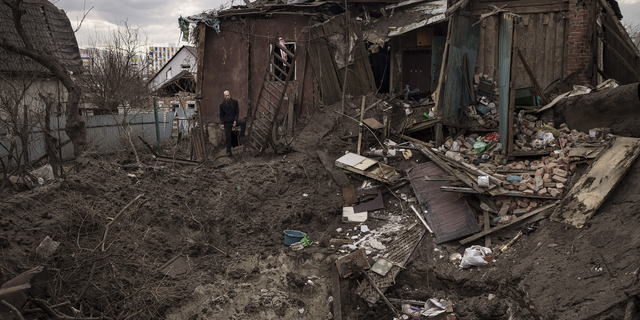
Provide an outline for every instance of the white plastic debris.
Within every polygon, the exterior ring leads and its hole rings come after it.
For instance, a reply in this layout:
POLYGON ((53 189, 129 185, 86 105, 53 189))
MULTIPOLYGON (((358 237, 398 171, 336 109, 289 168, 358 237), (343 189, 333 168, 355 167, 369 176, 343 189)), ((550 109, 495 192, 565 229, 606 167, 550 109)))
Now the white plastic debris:
POLYGON ((473 245, 465 250, 465 253, 460 264, 459 268, 467 268, 473 266, 481 266, 487 264, 486 258, 492 253, 491 249, 477 245, 473 245))
POLYGON ((303 309, 305 308, 302 308, 298 310, 300 314, 303 314, 305 310, 303 309))
POLYGON ((360 231, 363 232, 369 232, 370 230, 367 225, 363 225, 360 227, 360 231))
POLYGON ((342 232, 342 228, 337 228, 336 231, 337 232, 339 233, 342 232))

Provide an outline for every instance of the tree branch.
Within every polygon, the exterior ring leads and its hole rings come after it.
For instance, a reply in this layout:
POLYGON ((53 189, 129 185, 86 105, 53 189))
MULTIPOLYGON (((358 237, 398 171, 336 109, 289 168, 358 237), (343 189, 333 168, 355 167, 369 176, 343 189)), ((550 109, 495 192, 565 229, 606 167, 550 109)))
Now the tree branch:
MULTIPOLYGON (((94 7, 93 5, 87 12, 86 10, 82 18, 74 31, 74 33, 78 32, 80 29, 82 24, 86 17, 89 13, 94 7)), ((83 8, 84 11, 86 8, 86 1, 84 1, 83 8)))
POLYGON ((11 313, 15 314, 18 319, 21 320, 25 320, 21 313, 12 305, 4 300, 0 300, 0 304, 4 306, 10 310, 11 312, 11 313))

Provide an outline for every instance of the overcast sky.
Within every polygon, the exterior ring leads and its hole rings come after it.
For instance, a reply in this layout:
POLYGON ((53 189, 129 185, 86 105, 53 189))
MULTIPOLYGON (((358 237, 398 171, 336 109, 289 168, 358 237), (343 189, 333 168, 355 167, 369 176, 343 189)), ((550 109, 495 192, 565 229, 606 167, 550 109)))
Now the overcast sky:
POLYGON ((128 25, 141 28, 146 35, 149 46, 166 46, 173 44, 180 46, 186 44, 180 41, 180 32, 178 26, 178 19, 181 15, 186 16, 197 14, 210 9, 218 9, 222 5, 230 3, 230 0, 85 0, 49 0, 55 5, 66 12, 74 29, 82 18, 85 11, 93 7, 85 19, 76 35, 78 43, 81 47, 93 46, 96 38, 96 33, 103 34, 115 29, 117 25, 121 25, 126 20, 128 25))
MULTIPOLYGON (((197 14, 210 9, 218 9, 222 5, 230 6, 231 0, 85 0, 52 0, 55 5, 66 12, 74 28, 82 18, 84 11, 93 7, 84 21, 80 30, 76 34, 80 47, 92 46, 95 42, 96 33, 104 33, 115 29, 117 25, 127 20, 130 26, 137 26, 144 30, 147 37, 149 46, 167 46, 172 43, 178 46, 185 45, 180 40, 180 34, 177 21, 180 15, 185 16, 197 14)), ((640 0, 619 0, 624 22, 640 28, 640 0)), ((242 0, 235 0, 236 4, 243 3, 242 0)))

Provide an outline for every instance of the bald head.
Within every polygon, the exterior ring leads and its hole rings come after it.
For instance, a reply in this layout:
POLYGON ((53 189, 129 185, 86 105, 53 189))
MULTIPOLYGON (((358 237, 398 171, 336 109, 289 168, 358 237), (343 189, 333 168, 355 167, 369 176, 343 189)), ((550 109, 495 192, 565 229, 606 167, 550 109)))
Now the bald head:
POLYGON ((225 101, 226 100, 231 99, 231 96, 229 91, 227 90, 226 89, 223 93, 225 101))

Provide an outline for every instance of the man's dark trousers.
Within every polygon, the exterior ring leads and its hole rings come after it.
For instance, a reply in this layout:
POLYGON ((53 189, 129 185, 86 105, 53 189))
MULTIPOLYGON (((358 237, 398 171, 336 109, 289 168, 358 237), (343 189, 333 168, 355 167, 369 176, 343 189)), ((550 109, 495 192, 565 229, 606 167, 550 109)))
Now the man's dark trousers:
MULTIPOLYGON (((225 137, 225 142, 227 154, 231 154, 232 142, 232 134, 233 122, 226 122, 228 123, 224 123, 225 137)), ((239 143, 241 144, 242 143, 244 139, 246 126, 246 122, 242 119, 238 119, 237 121, 236 119, 236 126, 241 126, 240 139, 239 143)))

